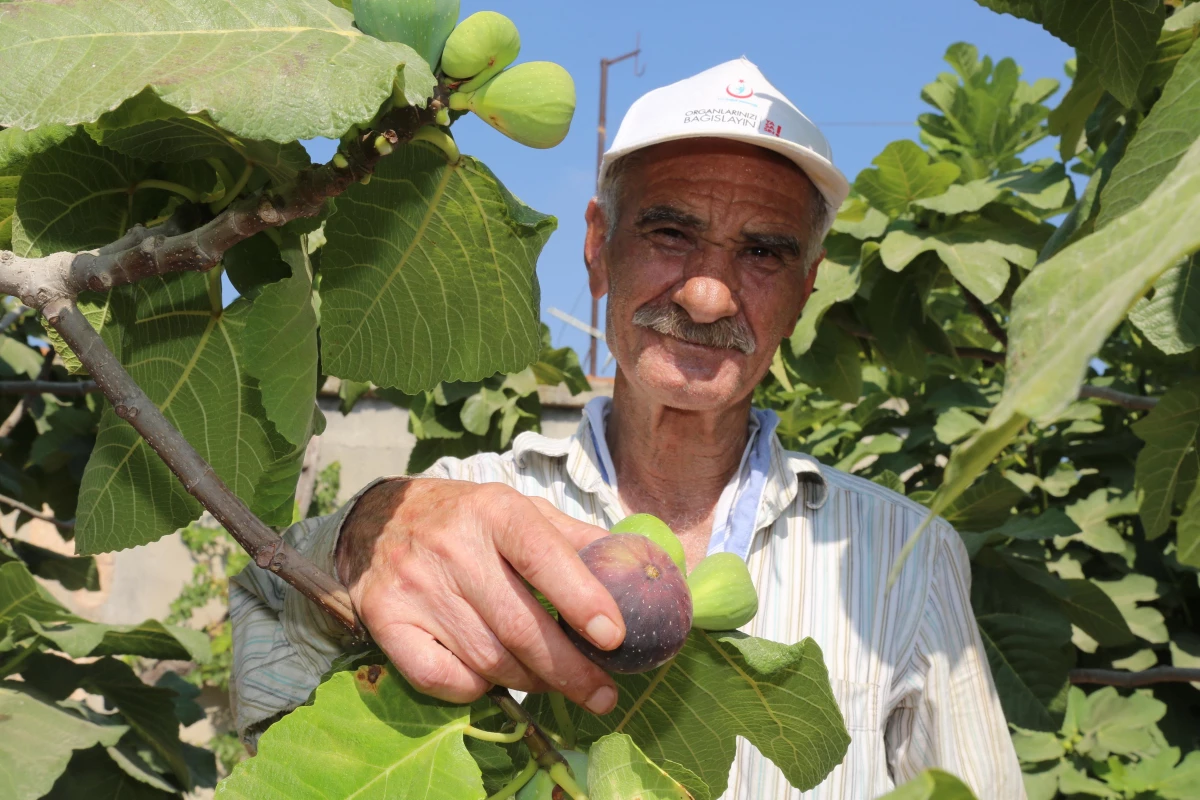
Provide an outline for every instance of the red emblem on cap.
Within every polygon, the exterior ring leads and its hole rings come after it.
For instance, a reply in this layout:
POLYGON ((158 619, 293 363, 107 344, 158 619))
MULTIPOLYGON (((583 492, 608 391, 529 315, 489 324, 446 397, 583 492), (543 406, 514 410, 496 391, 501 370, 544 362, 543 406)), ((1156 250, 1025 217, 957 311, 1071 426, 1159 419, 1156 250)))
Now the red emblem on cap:
POLYGON ((782 127, 769 119, 764 121, 763 126, 763 132, 769 135, 775 135, 776 137, 780 137, 782 133, 782 127))
POLYGON ((729 84, 726 88, 726 92, 732 97, 739 99, 746 99, 753 96, 754 92, 752 88, 747 85, 745 81, 740 79, 736 84, 729 84))

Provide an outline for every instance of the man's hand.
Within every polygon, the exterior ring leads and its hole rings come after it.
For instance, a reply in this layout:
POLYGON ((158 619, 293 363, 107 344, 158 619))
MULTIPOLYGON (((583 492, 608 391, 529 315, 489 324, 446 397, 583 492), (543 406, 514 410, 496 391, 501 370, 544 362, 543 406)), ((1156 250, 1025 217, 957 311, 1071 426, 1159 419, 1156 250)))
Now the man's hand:
POLYGON ((616 689, 609 676, 580 653, 525 586, 522 577, 547 597, 569 624, 603 650, 617 647, 625 636, 623 620, 613 598, 576 555, 578 550, 608 532, 563 514, 541 498, 529 498, 502 484, 477 484, 438 478, 383 482, 360 497, 343 526, 337 554, 337 575, 348 587, 356 611, 378 645, 418 691, 452 702, 465 703, 479 698, 492 683, 523 691, 558 691, 595 713, 607 713, 616 705, 616 689))

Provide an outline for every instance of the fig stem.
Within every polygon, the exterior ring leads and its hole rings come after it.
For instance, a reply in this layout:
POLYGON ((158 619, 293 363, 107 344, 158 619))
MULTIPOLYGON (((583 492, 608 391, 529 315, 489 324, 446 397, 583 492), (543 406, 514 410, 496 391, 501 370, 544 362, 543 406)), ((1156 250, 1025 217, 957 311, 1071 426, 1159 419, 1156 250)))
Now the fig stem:
POLYGON ((494 686, 486 692, 489 697, 509 719, 518 724, 526 723, 523 740, 531 755, 532 759, 540 767, 548 771, 555 766, 567 768, 567 762, 537 725, 529 714, 512 696, 508 689, 502 686, 494 686))
POLYGON ((559 786, 574 800, 589 800, 588 795, 579 786, 576 782, 568 766, 565 764, 556 764, 548 769, 551 778, 559 786))
POLYGON ((498 707, 494 706, 489 707, 473 709, 470 715, 470 725, 476 725, 485 720, 502 713, 498 707))
POLYGON ((501 743, 514 743, 519 741, 523 738, 528 727, 528 723, 522 722, 517 724, 515 729, 510 733, 495 732, 480 729, 470 725, 464 727, 463 734, 482 741, 501 743))
POLYGON ((566 706, 564 694, 552 691, 549 695, 550 705, 557 724, 560 730, 564 745, 566 749, 574 749, 577 741, 577 733, 573 722, 566 706))
POLYGON ((530 759, 525 766, 515 777, 515 778, 495 793, 489 796, 486 800, 506 800, 512 797, 518 792, 531 780, 538 770, 537 762, 532 759, 530 759))

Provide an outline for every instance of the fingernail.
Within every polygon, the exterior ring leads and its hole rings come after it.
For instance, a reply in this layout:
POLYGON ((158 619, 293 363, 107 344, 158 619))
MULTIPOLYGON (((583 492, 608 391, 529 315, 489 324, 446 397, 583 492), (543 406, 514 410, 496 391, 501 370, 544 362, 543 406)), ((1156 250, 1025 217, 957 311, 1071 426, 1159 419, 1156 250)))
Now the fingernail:
POLYGON ((610 619, 603 615, 597 615, 588 622, 585 631, 589 638, 598 646, 605 649, 612 649, 620 644, 620 631, 617 625, 610 619))
POLYGON ((592 693, 585 703, 586 707, 594 714, 606 714, 613 709, 616 703, 616 693, 614 689, 608 686, 602 686, 592 693))

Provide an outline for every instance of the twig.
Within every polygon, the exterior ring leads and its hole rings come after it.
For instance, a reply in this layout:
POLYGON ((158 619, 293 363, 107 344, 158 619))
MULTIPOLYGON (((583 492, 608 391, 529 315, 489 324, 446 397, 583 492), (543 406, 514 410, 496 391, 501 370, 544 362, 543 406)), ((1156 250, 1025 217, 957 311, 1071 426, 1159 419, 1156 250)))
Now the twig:
POLYGON ((49 394, 60 396, 78 396, 99 391, 94 381, 61 381, 35 380, 33 381, 0 381, 0 395, 22 394, 20 395, 49 394))
POLYGON ((12 498, 0 494, 0 502, 28 515, 33 518, 53 524, 62 529, 72 530, 75 526, 75 520, 61 520, 57 519, 52 515, 37 510, 30 506, 12 498))
POLYGON ((1080 388, 1079 397, 1105 400, 1119 406, 1134 410, 1153 410, 1158 404, 1159 398, 1132 394, 1109 388, 1085 385, 1080 388))
POLYGON ((364 634, 346 589, 337 581, 304 557, 257 517, 220 479, 211 468, 146 395, 115 357, 72 300, 59 297, 42 308, 46 320, 62 337, 94 379, 119 416, 137 430, 187 489, 225 528, 254 559, 256 564, 279 575, 357 636, 364 634))
MULTIPOLYGON (((17 403, 6 419, 0 425, 0 438, 7 437, 20 422, 25 412, 30 395, 26 393, 17 403)), ((43 362, 39 371, 38 382, 42 382, 50 374, 56 354, 53 348, 49 348, 43 358, 43 362)))
POLYGON ((959 282, 959 286, 968 306, 975 315, 980 319, 988 333, 1002 345, 1007 347, 1008 341, 1006 332, 999 324, 991 312, 982 301, 959 282))
POLYGON ((1141 671, 1131 672, 1120 670, 1079 668, 1070 671, 1069 676, 1071 684, 1101 684, 1124 688, 1133 688, 1162 683, 1187 682, 1200 682, 1200 668, 1188 668, 1160 666, 1141 671))
POLYGON ((486 694, 516 725, 527 724, 523 740, 530 752, 532 759, 537 762, 539 767, 548 771, 556 764, 567 766, 567 762, 542 732, 529 714, 512 696, 508 689, 500 686, 493 686, 486 694))
POLYGON ((17 306, 5 313, 3 317, 0 317, 0 333, 4 332, 24 314, 29 309, 23 305, 19 304, 17 306))

